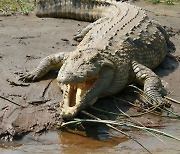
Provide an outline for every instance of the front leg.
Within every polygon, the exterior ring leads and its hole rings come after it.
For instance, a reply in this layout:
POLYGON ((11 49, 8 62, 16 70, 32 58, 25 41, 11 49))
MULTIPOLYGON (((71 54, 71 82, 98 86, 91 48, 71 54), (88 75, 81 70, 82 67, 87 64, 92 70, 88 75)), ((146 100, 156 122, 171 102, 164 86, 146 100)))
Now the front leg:
POLYGON ((97 25, 98 25, 108 20, 108 18, 106 17, 102 17, 104 18, 101 18, 92 23, 91 23, 86 27, 74 35, 74 40, 79 41, 77 42, 81 42, 85 36, 91 29, 97 25))
POLYGON ((132 62, 132 67, 135 74, 136 80, 139 84, 144 85, 144 90, 145 98, 149 101, 147 102, 155 107, 160 107, 168 105, 166 100, 162 97, 162 89, 163 87, 160 78, 150 69, 143 65, 138 63, 135 61, 132 62))
POLYGON ((59 53, 58 53, 45 57, 40 63, 34 70, 23 75, 21 75, 19 80, 26 81, 24 82, 30 81, 34 81, 41 78, 42 77, 48 72, 53 69, 60 69, 60 68, 62 65, 65 58, 65 55, 68 53, 61 52, 59 53))

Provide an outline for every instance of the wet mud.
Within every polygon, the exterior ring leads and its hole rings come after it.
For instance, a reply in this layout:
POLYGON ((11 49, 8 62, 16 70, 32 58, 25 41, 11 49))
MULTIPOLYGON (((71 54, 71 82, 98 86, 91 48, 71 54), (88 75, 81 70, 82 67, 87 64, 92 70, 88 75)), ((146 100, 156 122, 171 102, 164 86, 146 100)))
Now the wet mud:
MULTIPOLYGON (((78 43, 73 40, 73 35, 89 23, 65 19, 41 18, 37 18, 33 13, 29 16, 16 16, 0 17, 0 98, 0 135, 1 139, 0 150, 3 153, 58 153, 73 153, 77 151, 80 153, 120 153, 147 153, 142 148, 133 141, 128 139, 124 136, 102 125, 89 125, 81 127, 74 131, 69 129, 61 131, 56 129, 57 123, 62 121, 59 116, 58 106, 62 98, 61 91, 56 83, 56 78, 57 72, 53 71, 49 73, 40 81, 32 83, 25 83, 18 81, 19 76, 24 72, 32 70, 39 63, 41 59, 48 55, 62 51, 69 52, 75 49, 78 43)), ((166 27, 171 35, 171 41, 175 44, 176 52, 169 53, 163 62, 155 71, 161 78, 167 93, 170 97, 180 101, 180 68, 179 64, 180 58, 180 4, 171 6, 165 5, 153 5, 149 3, 141 2, 136 2, 135 5, 138 5, 145 9, 150 17, 156 20, 166 27)), ((135 130, 128 130, 128 132, 135 137, 151 151, 154 153, 176 153, 180 150, 178 141, 165 138, 161 138, 166 144, 162 143, 156 138, 146 133, 135 130)), ((180 127, 179 120, 159 117, 160 116, 145 115, 136 119, 145 125, 162 130, 180 138, 180 127)), ((119 112, 116 107, 117 103, 122 110, 129 114, 138 113, 137 110, 119 100, 114 104, 111 97, 100 99, 96 104, 96 106, 106 110, 119 112)), ((131 100, 135 98, 129 97, 130 93, 128 89, 114 97, 125 98, 131 100)), ((117 119, 117 116, 111 116, 93 111, 93 113, 103 119, 117 119)), ((172 104, 174 111, 179 113, 180 109, 177 105, 172 104)), ((84 116, 82 113, 80 117, 84 116)))

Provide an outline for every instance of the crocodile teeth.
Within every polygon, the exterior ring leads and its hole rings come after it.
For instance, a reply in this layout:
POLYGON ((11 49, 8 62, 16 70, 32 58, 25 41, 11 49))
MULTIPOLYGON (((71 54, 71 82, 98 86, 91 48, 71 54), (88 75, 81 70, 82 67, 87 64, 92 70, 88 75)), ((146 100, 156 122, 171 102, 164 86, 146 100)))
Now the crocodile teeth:
POLYGON ((69 107, 73 107, 81 103, 86 96, 86 95, 97 80, 98 78, 98 76, 94 76, 96 77, 89 77, 83 82, 77 84, 73 84, 63 85, 66 87, 63 92, 64 94, 64 105, 62 107, 65 109, 69 107))
POLYGON ((68 106, 69 108, 69 97, 70 85, 62 85, 61 83, 61 88, 62 86, 64 91, 63 92, 63 98, 64 96, 63 103, 62 102, 63 105, 62 106, 65 110, 68 106))
POLYGON ((76 97, 76 104, 79 102, 81 102, 83 96, 86 96, 84 95, 88 92, 87 91, 80 89, 82 88, 77 88, 76 97))

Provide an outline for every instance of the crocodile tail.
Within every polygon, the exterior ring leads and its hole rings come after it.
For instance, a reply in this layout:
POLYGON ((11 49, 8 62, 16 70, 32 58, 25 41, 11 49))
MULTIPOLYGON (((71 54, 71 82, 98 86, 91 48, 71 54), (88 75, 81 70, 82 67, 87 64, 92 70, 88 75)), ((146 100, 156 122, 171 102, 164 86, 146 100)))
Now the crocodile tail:
POLYGON ((38 0, 37 3, 37 8, 36 15, 39 17, 52 17, 65 18, 69 18, 77 20, 90 21, 94 21, 98 19, 107 15, 108 14, 107 9, 115 0, 38 0))

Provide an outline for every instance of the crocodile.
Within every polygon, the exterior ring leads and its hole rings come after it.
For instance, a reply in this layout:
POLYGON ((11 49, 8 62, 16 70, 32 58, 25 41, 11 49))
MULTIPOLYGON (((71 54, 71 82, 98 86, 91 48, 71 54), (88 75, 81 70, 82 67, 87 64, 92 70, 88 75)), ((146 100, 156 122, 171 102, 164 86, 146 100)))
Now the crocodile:
POLYGON ((135 82, 143 85, 144 94, 150 103, 156 106, 163 106, 166 102, 165 98, 162 95, 162 83, 160 79, 152 70, 161 63, 168 52, 171 44, 169 37, 164 28, 160 24, 155 21, 150 19, 142 8, 136 6, 125 2, 119 2, 107 0, 39 0, 37 4, 37 10, 36 15, 39 17, 46 17, 69 18, 79 20, 90 21, 90 24, 75 35, 74 39, 80 42, 76 49, 70 53, 61 52, 45 57, 35 69, 22 75, 20 79, 26 82, 39 80, 42 77, 48 72, 53 69, 60 69, 57 78, 57 82, 63 93, 63 100, 60 104, 60 114, 65 119, 70 119, 77 115, 81 110, 86 108, 96 102, 98 98, 116 94, 123 90, 127 85, 135 82))

